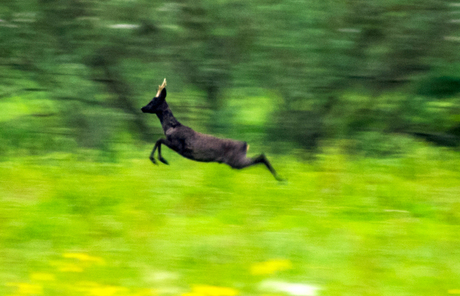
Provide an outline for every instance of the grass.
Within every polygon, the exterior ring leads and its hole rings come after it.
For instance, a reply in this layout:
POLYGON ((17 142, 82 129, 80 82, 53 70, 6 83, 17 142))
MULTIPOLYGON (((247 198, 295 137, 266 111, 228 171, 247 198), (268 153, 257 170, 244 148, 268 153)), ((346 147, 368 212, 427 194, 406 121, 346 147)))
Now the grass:
POLYGON ((150 146, 128 157, 128 150, 114 162, 96 162, 92 154, 84 151, 74 154, 49 154, 45 156, 12 157, 0 163, 0 295, 90 295, 94 296, 147 295, 222 296, 245 295, 442 295, 460 294, 460 199, 460 156, 455 152, 427 147, 418 147, 411 156, 382 159, 350 157, 335 149, 327 150, 313 163, 303 163, 290 156, 270 157, 274 166, 288 182, 280 185, 264 167, 253 167, 239 172, 223 165, 192 162, 165 150, 165 156, 172 165, 153 166, 148 159, 150 146))

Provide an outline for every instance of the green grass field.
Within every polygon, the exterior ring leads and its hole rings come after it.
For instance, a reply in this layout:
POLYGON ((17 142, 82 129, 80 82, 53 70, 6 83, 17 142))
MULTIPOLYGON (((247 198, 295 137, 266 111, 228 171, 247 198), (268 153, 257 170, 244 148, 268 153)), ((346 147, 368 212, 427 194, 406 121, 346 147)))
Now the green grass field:
POLYGON ((252 295, 437 295, 460 294, 460 156, 456 152, 423 146, 415 149, 413 154, 395 158, 378 159, 345 156, 337 149, 328 149, 311 163, 302 162, 290 156, 269 156, 274 166, 289 181, 280 185, 262 165, 237 172, 224 165, 198 163, 184 159, 165 149, 164 155, 171 165, 153 166, 148 159, 151 146, 138 148, 127 158, 128 153, 112 162, 98 162, 90 150, 72 154, 50 154, 43 156, 11 157, 0 162, 0 295, 81 295, 98 296, 143 295, 214 296, 252 295))

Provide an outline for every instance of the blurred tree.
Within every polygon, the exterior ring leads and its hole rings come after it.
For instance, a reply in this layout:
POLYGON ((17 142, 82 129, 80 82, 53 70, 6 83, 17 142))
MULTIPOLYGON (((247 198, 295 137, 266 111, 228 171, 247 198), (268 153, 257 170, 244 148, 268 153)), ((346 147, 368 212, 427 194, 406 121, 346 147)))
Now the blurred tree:
MULTIPOLYGON (((124 127, 145 139, 149 129, 138 109, 141 103, 136 98, 152 92, 152 76, 176 75, 178 82, 197 89, 207 101, 209 129, 229 127, 229 116, 240 116, 229 111, 225 99, 226 90, 237 87, 276 91, 273 112, 266 130, 269 140, 297 144, 294 146, 314 150, 322 138, 341 137, 354 137, 356 133, 367 129, 380 132, 443 133, 458 127, 459 93, 459 21, 455 18, 460 8, 446 0, 388 1, 368 0, 286 0, 253 1, 231 0, 213 1, 209 0, 147 1, 28 0, 18 1, 7 0, 0 3, 0 65, 2 72, 2 94, 11 94, 14 89, 47 91, 48 96, 67 106, 61 110, 76 109, 75 120, 66 120, 70 115, 63 112, 57 115, 69 128, 77 130, 79 134, 90 134, 98 127, 89 110, 105 110, 108 122, 122 110, 127 114, 122 120, 124 127), (365 98, 358 100, 351 94, 364 94, 365 98), (26 87, 20 81, 34 82, 26 87), (387 93, 398 93, 393 98, 387 93), (444 100, 443 104, 437 104, 437 100, 444 100), (83 106, 75 109, 72 104, 83 106)), ((116 133, 108 128, 104 138, 116 133)), ((102 137, 94 131, 94 140, 102 137)))
POLYGON ((207 103, 212 111, 209 127, 210 129, 226 127, 228 119, 220 112, 223 107, 223 91, 231 87, 233 71, 240 62, 248 59, 250 52, 246 51, 250 48, 252 42, 251 29, 246 16, 242 13, 248 5, 242 1, 226 1, 222 2, 181 0, 179 4, 179 9, 176 16, 179 28, 177 37, 175 41, 176 68, 178 72, 185 76, 185 80, 189 82, 206 94, 207 103))

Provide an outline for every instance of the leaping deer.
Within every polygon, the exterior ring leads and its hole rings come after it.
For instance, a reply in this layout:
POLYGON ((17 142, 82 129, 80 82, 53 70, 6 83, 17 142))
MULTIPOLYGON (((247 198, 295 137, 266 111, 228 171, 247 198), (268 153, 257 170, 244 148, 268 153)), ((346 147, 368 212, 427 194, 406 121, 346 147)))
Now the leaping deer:
POLYGON ((173 115, 168 105, 165 100, 166 96, 166 78, 159 87, 156 96, 145 106, 141 108, 142 112, 156 114, 160 120, 166 139, 160 138, 155 144, 149 158, 155 165, 154 153, 158 147, 158 159, 165 164, 169 163, 161 156, 161 145, 163 144, 175 151, 182 156, 195 161, 224 163, 236 169, 241 169, 259 163, 263 163, 278 181, 282 181, 263 153, 258 156, 253 158, 248 158, 246 155, 249 146, 246 142, 229 139, 222 139, 209 135, 200 133, 193 130, 189 127, 181 124, 173 115))

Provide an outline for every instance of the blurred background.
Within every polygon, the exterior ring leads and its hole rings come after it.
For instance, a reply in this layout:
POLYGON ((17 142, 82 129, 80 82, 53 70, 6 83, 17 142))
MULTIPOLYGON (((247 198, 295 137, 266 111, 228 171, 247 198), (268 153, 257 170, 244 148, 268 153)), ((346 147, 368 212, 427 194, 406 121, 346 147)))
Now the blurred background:
POLYGON ((167 1, 127 0, 2 0, 0 7, 0 295, 191 295, 195 296, 272 295, 426 295, 460 294, 460 237, 460 155, 460 2, 439 0, 291 0, 189 0, 167 1), (288 182, 280 186, 263 167, 237 171, 221 165, 191 162, 164 148, 164 154, 172 165, 153 166, 147 158, 155 142, 164 133, 156 116, 140 113, 140 108, 149 102, 165 76, 168 81, 168 103, 180 122, 198 131, 249 142, 253 154, 265 152, 275 168, 288 182))

